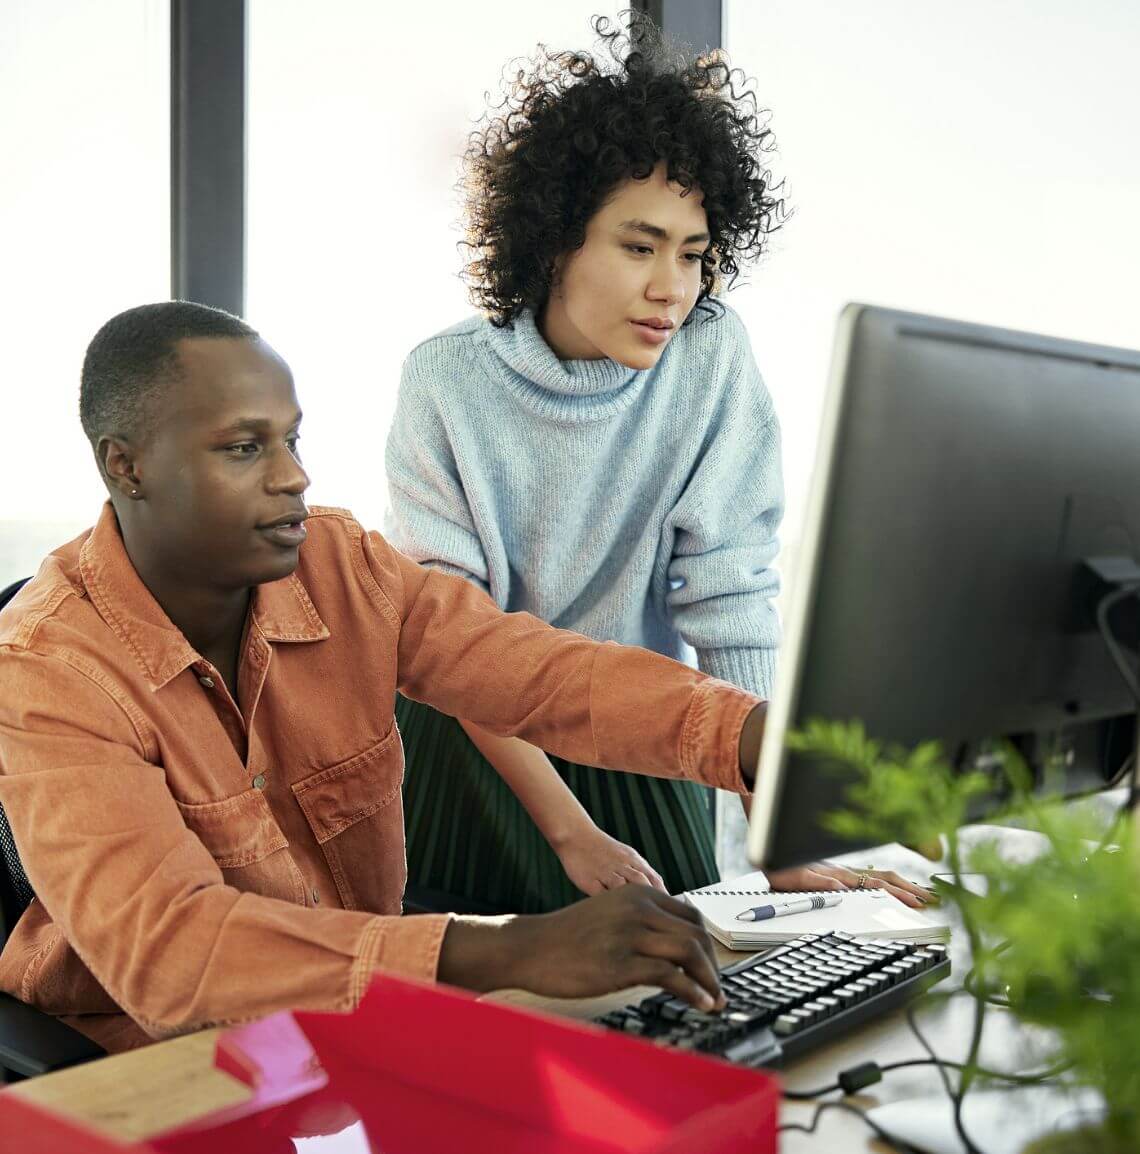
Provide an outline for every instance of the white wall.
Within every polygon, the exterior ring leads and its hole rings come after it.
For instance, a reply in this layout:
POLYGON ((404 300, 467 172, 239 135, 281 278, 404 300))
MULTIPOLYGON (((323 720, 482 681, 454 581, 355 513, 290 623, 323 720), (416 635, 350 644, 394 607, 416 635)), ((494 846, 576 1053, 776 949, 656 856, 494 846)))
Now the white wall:
POLYGON ((333 0, 315 8, 312 0, 250 0, 249 249, 248 318, 292 365, 305 418, 300 451, 314 481, 310 500, 348 506, 368 525, 379 526, 386 503, 383 454, 403 360, 414 344, 471 313, 460 279, 458 157, 488 90, 497 95, 508 58, 532 54, 539 40, 556 50, 591 46, 590 14, 615 15, 624 5, 614 0, 495 0, 489 3, 378 4, 373 0, 333 0))
POLYGON ((0 7, 0 388, 3 436, 0 468, 0 586, 27 571, 29 549, 61 542, 94 517, 104 493, 78 422, 78 388, 83 349, 100 324, 124 307, 169 295, 169 29, 167 4, 159 0, 3 0, 0 7))
MULTIPOLYGON (((1140 150, 1136 146, 1140 91, 1140 5, 1124 0, 832 0, 725 0, 727 45, 770 109, 795 217, 776 239, 771 256, 729 299, 743 314, 784 423, 789 506, 786 556, 793 553, 810 469, 834 319, 845 300, 859 299, 1135 347, 1140 346, 1140 150)), ((384 509, 383 447, 401 362, 412 343, 469 312, 459 273, 455 156, 507 58, 535 45, 585 46, 591 11, 616 12, 621 3, 445 0, 427 7, 358 0, 250 0, 249 317, 293 364, 307 418, 303 450, 314 477, 313 499, 349 504, 369 523, 379 523, 384 509)), ((91 519, 102 493, 78 426, 75 401, 83 348, 97 326, 117 309, 168 294, 168 20, 165 0, 6 0, 0 7, 0 253, 0 340, 6 439, 0 459, 0 583, 22 525, 51 523, 57 538, 91 519)))
POLYGON ((771 258, 727 299, 742 312, 783 422, 789 502, 784 568, 794 552, 810 470, 835 318, 845 301, 858 300, 1134 348, 1140 345, 1140 5, 1128 0, 834 0, 726 0, 726 43, 733 60, 755 78, 759 99, 770 110, 794 217, 774 242, 771 258))

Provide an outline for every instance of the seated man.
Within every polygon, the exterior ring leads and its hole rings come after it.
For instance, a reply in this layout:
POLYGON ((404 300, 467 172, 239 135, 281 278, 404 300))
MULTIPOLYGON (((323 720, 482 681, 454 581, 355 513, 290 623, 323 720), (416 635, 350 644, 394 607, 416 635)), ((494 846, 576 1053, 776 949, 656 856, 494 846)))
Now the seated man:
POLYGON ((714 953, 695 912, 647 886, 626 886, 547 915, 485 919, 443 915, 400 917, 405 868, 401 804, 402 748, 392 713, 395 692, 584 763, 744 790, 758 751, 765 707, 752 695, 655 654, 554 629, 526 614, 504 614, 470 582, 421 568, 338 509, 307 509, 302 499, 309 482, 296 453, 301 417, 289 368, 255 332, 228 313, 171 301, 130 310, 108 321, 87 349, 81 389, 81 417, 111 498, 94 529, 52 554, 0 618, 0 795, 36 896, 0 954, 0 988, 65 1019, 110 1049, 286 1009, 351 1010, 377 970, 481 990, 510 985, 557 996, 599 993, 635 983, 656 983, 706 1010, 721 1002, 714 953))

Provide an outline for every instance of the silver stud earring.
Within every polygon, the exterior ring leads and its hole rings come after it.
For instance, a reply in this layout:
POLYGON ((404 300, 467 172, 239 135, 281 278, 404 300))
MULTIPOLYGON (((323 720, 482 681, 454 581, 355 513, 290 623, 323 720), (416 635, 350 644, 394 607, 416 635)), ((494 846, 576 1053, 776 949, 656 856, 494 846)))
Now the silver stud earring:
POLYGON ((133 498, 137 498, 139 495, 139 491, 136 487, 130 490, 130 496, 133 498))

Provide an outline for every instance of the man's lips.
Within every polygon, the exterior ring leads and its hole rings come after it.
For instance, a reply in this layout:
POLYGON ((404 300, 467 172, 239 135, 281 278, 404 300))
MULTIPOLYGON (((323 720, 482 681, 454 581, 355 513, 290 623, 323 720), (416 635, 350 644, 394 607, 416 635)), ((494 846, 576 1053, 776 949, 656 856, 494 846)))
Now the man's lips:
POLYGON ((261 529, 268 529, 291 525, 296 525, 301 523, 310 515, 306 507, 292 512, 284 514, 270 521, 263 523, 258 526, 261 529))
POLYGON ((286 514, 259 526, 259 530, 276 543, 285 547, 296 547, 306 539, 307 533, 303 523, 308 514, 307 509, 297 512, 286 514))

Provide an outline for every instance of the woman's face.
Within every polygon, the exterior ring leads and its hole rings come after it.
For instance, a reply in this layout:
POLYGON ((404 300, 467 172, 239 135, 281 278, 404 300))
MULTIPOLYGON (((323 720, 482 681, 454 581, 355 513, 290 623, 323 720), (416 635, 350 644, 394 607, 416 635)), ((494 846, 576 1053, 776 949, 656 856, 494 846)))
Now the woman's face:
POLYGON ((702 194, 696 188, 685 194, 679 185, 667 182, 664 162, 659 164, 647 178, 625 180, 588 222, 583 246, 558 258, 553 289, 539 320, 540 332, 560 359, 596 359, 609 357, 633 369, 651 369, 694 305, 701 285, 701 258, 710 241, 702 194))

